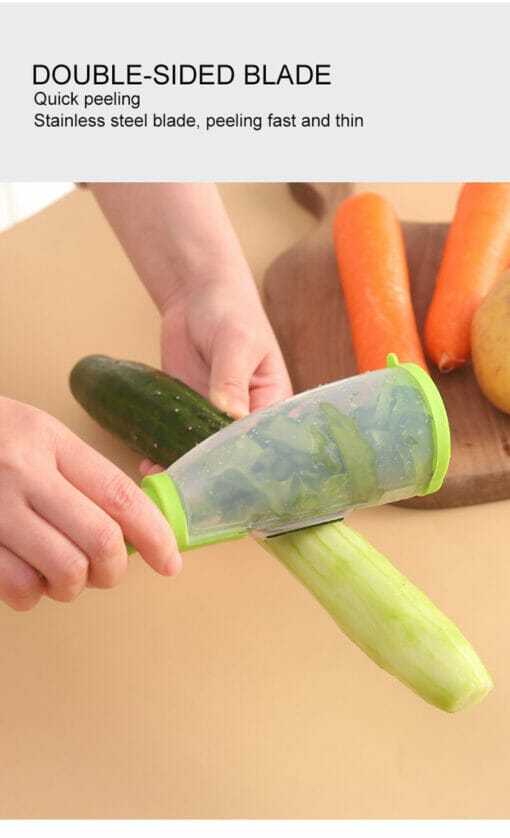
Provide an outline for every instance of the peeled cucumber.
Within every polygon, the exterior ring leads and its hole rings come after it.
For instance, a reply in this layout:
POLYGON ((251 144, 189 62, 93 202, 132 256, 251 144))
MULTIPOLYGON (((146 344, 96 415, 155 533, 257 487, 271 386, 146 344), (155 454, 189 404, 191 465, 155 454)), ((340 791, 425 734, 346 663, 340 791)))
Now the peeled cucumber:
POLYGON ((433 603, 362 536, 342 521, 313 527, 273 538, 258 540, 262 547, 276 557, 297 577, 325 608, 345 634, 377 664, 396 677, 424 699, 442 710, 454 713, 480 702, 493 686, 492 679, 475 651, 456 626, 433 603))
MULTIPOLYGON (((477 654, 455 625, 417 588, 365 539, 342 521, 320 525, 259 541, 262 547, 281 561, 306 587, 330 614, 340 628, 378 665, 395 676, 426 701, 447 712, 465 709, 481 701, 493 686, 491 678, 477 654)), ((98 356, 90 356, 77 363, 71 374, 71 388, 76 398, 99 423, 138 450, 166 467, 206 437, 232 421, 183 384, 145 365, 98 356)), ((326 418, 336 430, 340 448, 350 439, 346 456, 372 457, 372 451, 357 450, 358 442, 346 426, 343 434, 334 414, 326 418)), ((328 458, 323 436, 317 428, 312 443, 328 458)), ((387 405, 381 403, 376 419, 384 425, 387 405)), ((298 442, 290 439, 290 447, 296 444, 299 452, 298 442)), ((273 428, 275 434, 283 429, 273 428)))

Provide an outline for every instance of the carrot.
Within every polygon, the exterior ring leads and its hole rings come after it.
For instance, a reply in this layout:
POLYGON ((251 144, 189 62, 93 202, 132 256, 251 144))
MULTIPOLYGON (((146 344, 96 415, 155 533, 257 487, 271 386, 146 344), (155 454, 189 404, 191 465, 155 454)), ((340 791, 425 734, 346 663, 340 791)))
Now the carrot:
POLYGON ((510 183, 470 183, 464 185, 460 194, 454 218, 450 227, 434 291, 425 326, 425 344, 428 355, 444 373, 464 364, 471 357, 470 334, 471 321, 479 304, 507 267, 510 260, 510 183))
POLYGON ((379 194, 364 193, 351 196, 339 206, 334 217, 333 236, 341 284, 343 289, 359 373, 385 367, 388 353, 395 352, 400 362, 414 362, 428 371, 416 324, 410 293, 409 275, 400 223, 390 203, 379 194))

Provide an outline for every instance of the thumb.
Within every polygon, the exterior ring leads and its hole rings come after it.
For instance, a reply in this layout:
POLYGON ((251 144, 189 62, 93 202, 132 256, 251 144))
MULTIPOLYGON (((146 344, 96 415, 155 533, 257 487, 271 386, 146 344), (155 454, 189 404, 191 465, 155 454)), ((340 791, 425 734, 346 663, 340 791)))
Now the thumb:
POLYGON ((231 338, 224 338, 212 356, 209 390, 209 397, 212 403, 235 418, 240 418, 248 414, 250 409, 250 395, 249 390, 250 380, 256 365, 249 348, 238 340, 231 338))

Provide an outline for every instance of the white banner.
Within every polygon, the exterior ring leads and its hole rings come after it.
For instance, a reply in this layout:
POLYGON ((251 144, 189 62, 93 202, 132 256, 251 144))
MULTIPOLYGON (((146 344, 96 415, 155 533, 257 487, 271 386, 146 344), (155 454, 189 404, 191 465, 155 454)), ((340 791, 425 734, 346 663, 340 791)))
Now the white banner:
POLYGON ((498 4, 141 4, 1 4, 0 27, 3 37, 0 64, 1 106, 0 179, 7 181, 67 180, 354 180, 358 181, 419 180, 510 180, 510 113, 507 89, 510 6, 498 4))

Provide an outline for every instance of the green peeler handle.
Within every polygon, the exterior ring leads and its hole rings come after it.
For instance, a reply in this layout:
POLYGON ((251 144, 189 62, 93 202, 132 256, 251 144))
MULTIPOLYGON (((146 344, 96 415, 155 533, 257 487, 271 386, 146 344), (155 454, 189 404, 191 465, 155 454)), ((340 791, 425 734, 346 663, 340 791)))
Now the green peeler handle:
MULTIPOLYGON (((224 534, 217 534, 213 533, 194 537, 190 537, 186 513, 177 488, 167 472, 161 472, 144 477, 141 483, 141 488, 144 492, 160 510, 171 526, 180 552, 230 540, 234 540, 244 537, 247 531, 224 534)), ((137 550, 131 545, 126 543, 129 556, 137 550)))

